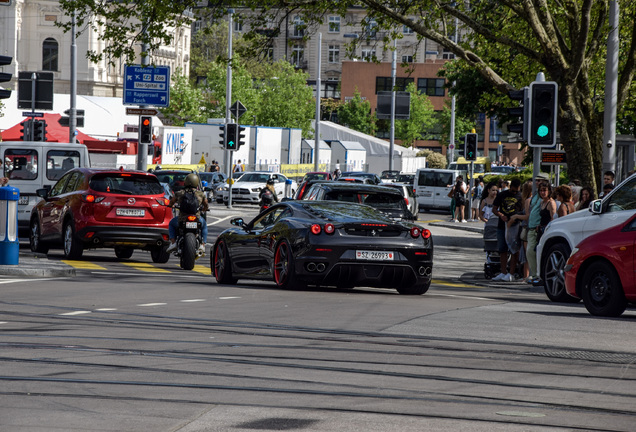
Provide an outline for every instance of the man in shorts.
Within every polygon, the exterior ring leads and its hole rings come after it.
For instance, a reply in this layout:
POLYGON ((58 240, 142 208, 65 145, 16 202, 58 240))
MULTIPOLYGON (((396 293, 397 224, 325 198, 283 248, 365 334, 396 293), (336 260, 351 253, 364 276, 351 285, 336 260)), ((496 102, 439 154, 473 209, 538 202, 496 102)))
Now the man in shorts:
POLYGON ((520 192, 519 192, 521 183, 519 179, 513 179, 510 184, 510 188, 499 193, 493 203, 493 214, 499 217, 497 232, 498 249, 500 254, 500 267, 501 273, 491 280, 498 281, 511 282, 516 280, 515 274, 518 257, 518 253, 510 253, 506 238, 506 225, 512 215, 522 212, 523 204, 520 192), (510 272, 508 272, 508 258, 510 254, 510 272))

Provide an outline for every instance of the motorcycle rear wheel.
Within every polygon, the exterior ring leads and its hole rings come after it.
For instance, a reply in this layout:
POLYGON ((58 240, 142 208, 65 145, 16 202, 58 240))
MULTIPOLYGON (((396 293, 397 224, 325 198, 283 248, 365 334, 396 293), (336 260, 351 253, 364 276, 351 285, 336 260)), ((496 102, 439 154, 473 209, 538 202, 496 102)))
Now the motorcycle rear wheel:
POLYGON ((195 234, 191 232, 187 232, 184 237, 183 246, 180 263, 181 268, 185 270, 192 270, 195 264, 197 247, 197 243, 195 234))

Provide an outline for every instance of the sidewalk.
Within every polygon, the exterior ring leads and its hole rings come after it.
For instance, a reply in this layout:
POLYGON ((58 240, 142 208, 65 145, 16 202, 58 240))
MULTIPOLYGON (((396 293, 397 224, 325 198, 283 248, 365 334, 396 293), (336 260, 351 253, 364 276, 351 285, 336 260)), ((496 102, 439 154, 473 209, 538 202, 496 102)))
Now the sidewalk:
POLYGON ((75 269, 63 263, 50 260, 49 261, 46 254, 36 253, 32 252, 27 249, 21 249, 19 253, 18 265, 0 265, 0 275, 7 276, 15 276, 36 278, 45 277, 74 277, 76 273, 75 269))

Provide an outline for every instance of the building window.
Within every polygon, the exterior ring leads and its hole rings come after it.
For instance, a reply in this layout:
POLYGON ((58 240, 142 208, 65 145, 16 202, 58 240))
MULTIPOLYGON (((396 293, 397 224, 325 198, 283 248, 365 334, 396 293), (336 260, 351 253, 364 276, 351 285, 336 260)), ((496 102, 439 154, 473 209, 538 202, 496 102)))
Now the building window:
MULTIPOLYGON (((380 91, 392 91, 392 77, 376 77, 376 94, 380 91)), ((395 87, 396 91, 406 91, 406 88, 409 83, 413 83, 414 79, 412 78, 396 77, 396 83, 395 87)))
POLYGON ((329 19, 329 27, 328 32, 331 33, 339 33, 340 31, 340 25, 341 17, 337 16, 330 16, 329 19))
POLYGON ((237 32, 242 32, 243 30, 243 24, 241 22, 235 21, 234 22, 234 31, 237 32))
POLYGON ((340 92, 338 91, 339 83, 338 78, 328 78, 328 80, 323 83, 324 91, 322 97, 329 98, 340 99, 340 92))
POLYGON ((418 78, 418 91, 429 96, 445 96, 445 91, 444 87, 445 81, 444 79, 434 78, 418 78))
POLYGON ((411 55, 403 55, 402 58, 402 63, 412 63, 413 61, 413 56, 411 55))
POLYGON ((361 58, 364 60, 374 61, 376 54, 376 50, 374 49, 362 49, 361 54, 361 58))
POLYGON ((304 23, 299 16, 296 16, 293 21, 294 28, 293 31, 293 37, 297 38, 301 38, 304 37, 304 23))
POLYGON ((414 32, 411 28, 405 25, 403 27, 403 34, 406 35, 412 35, 414 32))
POLYGON ((376 37, 377 29, 378 25, 376 20, 374 19, 370 19, 372 20, 369 20, 365 28, 365 36, 368 38, 374 38, 376 37))
POLYGON ((58 54, 59 48, 58 43, 55 39, 51 38, 46 38, 43 43, 42 56, 42 70, 47 71, 58 71, 58 54))
POLYGON ((274 50, 273 46, 270 45, 262 49, 261 56, 261 60, 271 62, 275 61, 274 60, 274 50))
POLYGON ((329 50, 328 59, 329 63, 339 63, 339 59, 340 47, 339 45, 329 45, 329 50))
POLYGON ((301 45, 294 45, 292 49, 292 54, 291 61, 292 65, 296 66, 297 67, 303 67, 304 59, 304 47, 301 45))

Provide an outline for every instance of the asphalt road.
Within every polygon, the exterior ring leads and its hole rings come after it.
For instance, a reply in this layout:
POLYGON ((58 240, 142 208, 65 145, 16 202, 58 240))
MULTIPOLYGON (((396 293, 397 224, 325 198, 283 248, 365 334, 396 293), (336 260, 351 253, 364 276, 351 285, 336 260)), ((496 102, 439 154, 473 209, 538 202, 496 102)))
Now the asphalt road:
MULTIPOLYGON (((216 284, 210 275, 208 256, 191 272, 180 270, 174 261, 155 266, 147 254, 137 253, 129 260, 117 260, 111 251, 88 251, 71 278, 0 278, 2 297, 0 301, 0 431, 252 431, 256 430, 327 431, 540 431, 562 430, 633 431, 636 372, 630 367, 636 359, 636 346, 631 342, 636 314, 629 309, 620 319, 591 318, 581 304, 551 304, 541 291, 512 286, 478 285, 476 276, 483 267, 481 234, 429 225, 427 221, 445 219, 441 215, 419 214, 435 237, 434 283, 424 296, 401 296, 393 290, 358 288, 351 290, 321 289, 282 292, 273 283, 241 282, 234 286, 216 284)), ((219 209, 209 213, 210 239, 228 224, 231 215, 249 216, 250 208, 219 209)), ((61 253, 52 251, 50 260, 61 261, 61 253)))

